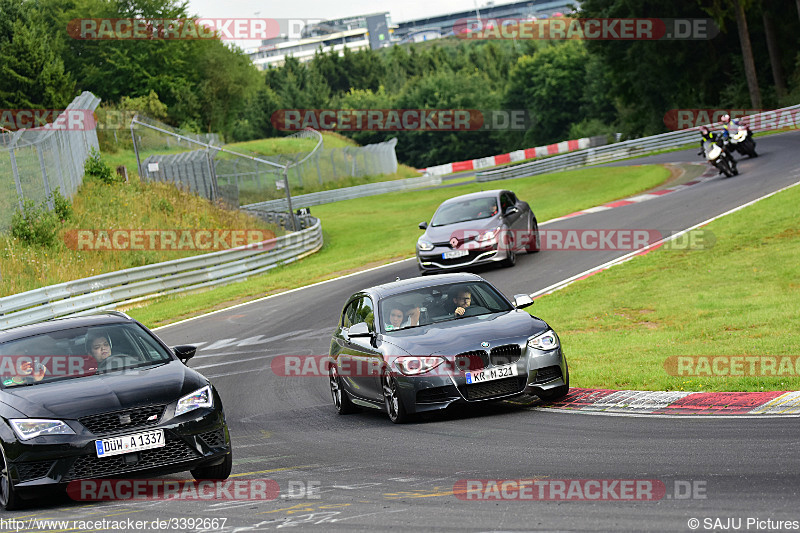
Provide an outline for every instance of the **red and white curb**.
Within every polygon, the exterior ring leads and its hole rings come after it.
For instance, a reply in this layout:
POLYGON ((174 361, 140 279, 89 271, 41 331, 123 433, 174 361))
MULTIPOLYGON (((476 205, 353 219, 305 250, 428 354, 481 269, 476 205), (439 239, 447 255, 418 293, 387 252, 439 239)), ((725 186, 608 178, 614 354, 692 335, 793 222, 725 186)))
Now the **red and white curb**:
POLYGON ((514 162, 560 154, 592 147, 596 142, 591 138, 581 138, 522 150, 518 150, 508 153, 465 161, 453 162, 417 170, 429 175, 445 175, 462 171, 483 169, 514 162))
POLYGON ((658 198, 671 193, 686 189, 690 187, 709 180, 715 177, 719 173, 716 169, 712 167, 700 176, 700 177, 686 183, 663 189, 619 200, 605 204, 576 212, 553 219, 547 220, 547 224, 562 220, 579 216, 608 210, 658 198))
POLYGON ((707 416, 762 416, 766 417, 783 416, 800 417, 800 391, 730 392, 643 391, 571 388, 569 393, 563 399, 551 403, 536 405, 535 409, 545 409, 568 410, 573 412, 642 415, 707 416))

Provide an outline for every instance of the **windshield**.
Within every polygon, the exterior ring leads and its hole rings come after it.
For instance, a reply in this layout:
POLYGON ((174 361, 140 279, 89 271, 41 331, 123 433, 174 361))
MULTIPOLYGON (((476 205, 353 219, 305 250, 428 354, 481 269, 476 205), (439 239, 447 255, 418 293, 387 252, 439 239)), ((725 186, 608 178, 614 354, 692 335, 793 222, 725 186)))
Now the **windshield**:
POLYGON ((0 344, 0 381, 5 388, 27 385, 37 385, 64 379, 83 378, 97 374, 168 362, 173 358, 150 334, 137 324, 110 324, 108 325, 67 329, 29 337, 0 344))
POLYGON ((431 223, 432 226, 442 226, 462 222, 481 219, 490 218, 496 215, 498 211, 498 201, 494 196, 488 197, 476 198, 456 203, 449 203, 440 207, 433 216, 431 223))
POLYGON ((486 282, 469 282, 431 287, 403 293, 383 299, 380 304, 381 324, 382 331, 390 334, 400 330, 434 324, 466 317, 509 311, 513 309, 506 299, 486 282))

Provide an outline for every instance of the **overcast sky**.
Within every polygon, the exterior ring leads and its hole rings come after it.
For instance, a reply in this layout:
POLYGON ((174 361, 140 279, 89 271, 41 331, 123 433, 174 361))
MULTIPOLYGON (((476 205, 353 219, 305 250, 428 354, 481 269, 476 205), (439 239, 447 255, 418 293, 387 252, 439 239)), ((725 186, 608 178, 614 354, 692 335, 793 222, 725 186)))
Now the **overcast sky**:
MULTIPOLYGON (((329 0, 289 0, 281 1, 271 0, 267 1, 241 0, 189 0, 189 12, 203 17, 238 18, 256 17, 261 18, 303 18, 334 19, 357 15, 388 11, 393 23, 460 11, 473 10, 476 4, 479 8, 487 3, 486 0, 352 0, 338 2, 329 0)), ((507 0, 496 0, 494 5, 502 5, 514 2, 507 0)))

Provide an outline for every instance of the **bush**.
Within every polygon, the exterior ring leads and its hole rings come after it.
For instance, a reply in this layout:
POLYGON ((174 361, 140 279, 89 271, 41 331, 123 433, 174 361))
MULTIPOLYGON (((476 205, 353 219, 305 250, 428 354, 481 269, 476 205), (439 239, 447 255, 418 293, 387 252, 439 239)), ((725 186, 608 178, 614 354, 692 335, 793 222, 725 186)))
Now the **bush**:
POLYGON ((63 223, 71 219, 73 214, 73 208, 70 200, 62 195, 59 188, 56 188, 51 195, 54 207, 54 212, 59 220, 63 223))
POLYGON ((49 247, 55 244, 57 233, 60 227, 59 218, 55 211, 50 211, 44 202, 38 206, 31 200, 24 200, 21 210, 17 209, 12 216, 11 235, 19 240, 28 244, 49 247))
POLYGON ((123 182, 124 178, 114 173, 110 167, 102 160, 100 154, 96 149, 92 148, 89 156, 86 161, 84 169, 85 179, 88 181, 98 181, 105 184, 111 184, 123 182))

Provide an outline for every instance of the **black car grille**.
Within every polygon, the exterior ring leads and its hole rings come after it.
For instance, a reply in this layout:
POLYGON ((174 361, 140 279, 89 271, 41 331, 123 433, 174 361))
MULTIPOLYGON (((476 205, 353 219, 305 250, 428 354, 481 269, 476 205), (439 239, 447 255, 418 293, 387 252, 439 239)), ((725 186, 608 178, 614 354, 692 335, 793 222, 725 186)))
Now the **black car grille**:
POLYGON ((489 365, 489 356, 485 350, 475 350, 474 351, 464 352, 457 355, 456 360, 457 367, 463 370, 469 370, 473 371, 481 369, 489 365))
POLYGON ((452 399, 457 398, 458 396, 455 390, 452 386, 445 386, 441 387, 435 387, 423 390, 417 392, 416 403, 422 404, 425 403, 434 403, 443 402, 452 399))
POLYGON ((508 345, 498 346, 491 349, 490 358, 492 365, 505 365, 519 361, 521 354, 521 347, 517 344, 510 344, 508 345))
POLYGON ((16 466, 20 481, 23 482, 45 477, 48 473, 53 464, 53 461, 41 461, 35 462, 18 463, 16 466))
POLYGON ((137 463, 126 463, 124 457, 132 454, 127 454, 108 457, 97 457, 93 455, 79 457, 73 464, 64 479, 66 481, 80 479, 103 477, 116 475, 124 473, 193 460, 199 457, 198 453, 181 440, 167 441, 164 447, 136 452, 140 455, 137 463))
POLYGON ((126 431, 145 426, 156 425, 160 419, 165 409, 165 405, 158 405, 112 412, 89 416, 78 419, 80 423, 92 433, 99 436, 106 435, 121 431, 126 431))
POLYGON ((507 395, 523 391, 525 386, 525 380, 518 377, 513 377, 466 386, 464 387, 466 400, 478 400, 507 395))
POLYGON ((532 383, 538 384, 541 383, 545 383, 562 377, 561 370, 559 366, 550 366, 538 370, 536 374, 535 378, 532 383))
POLYGON ((224 429, 220 428, 220 429, 210 432, 204 433, 199 436, 206 445, 212 448, 219 447, 224 447, 226 443, 225 438, 224 429))

